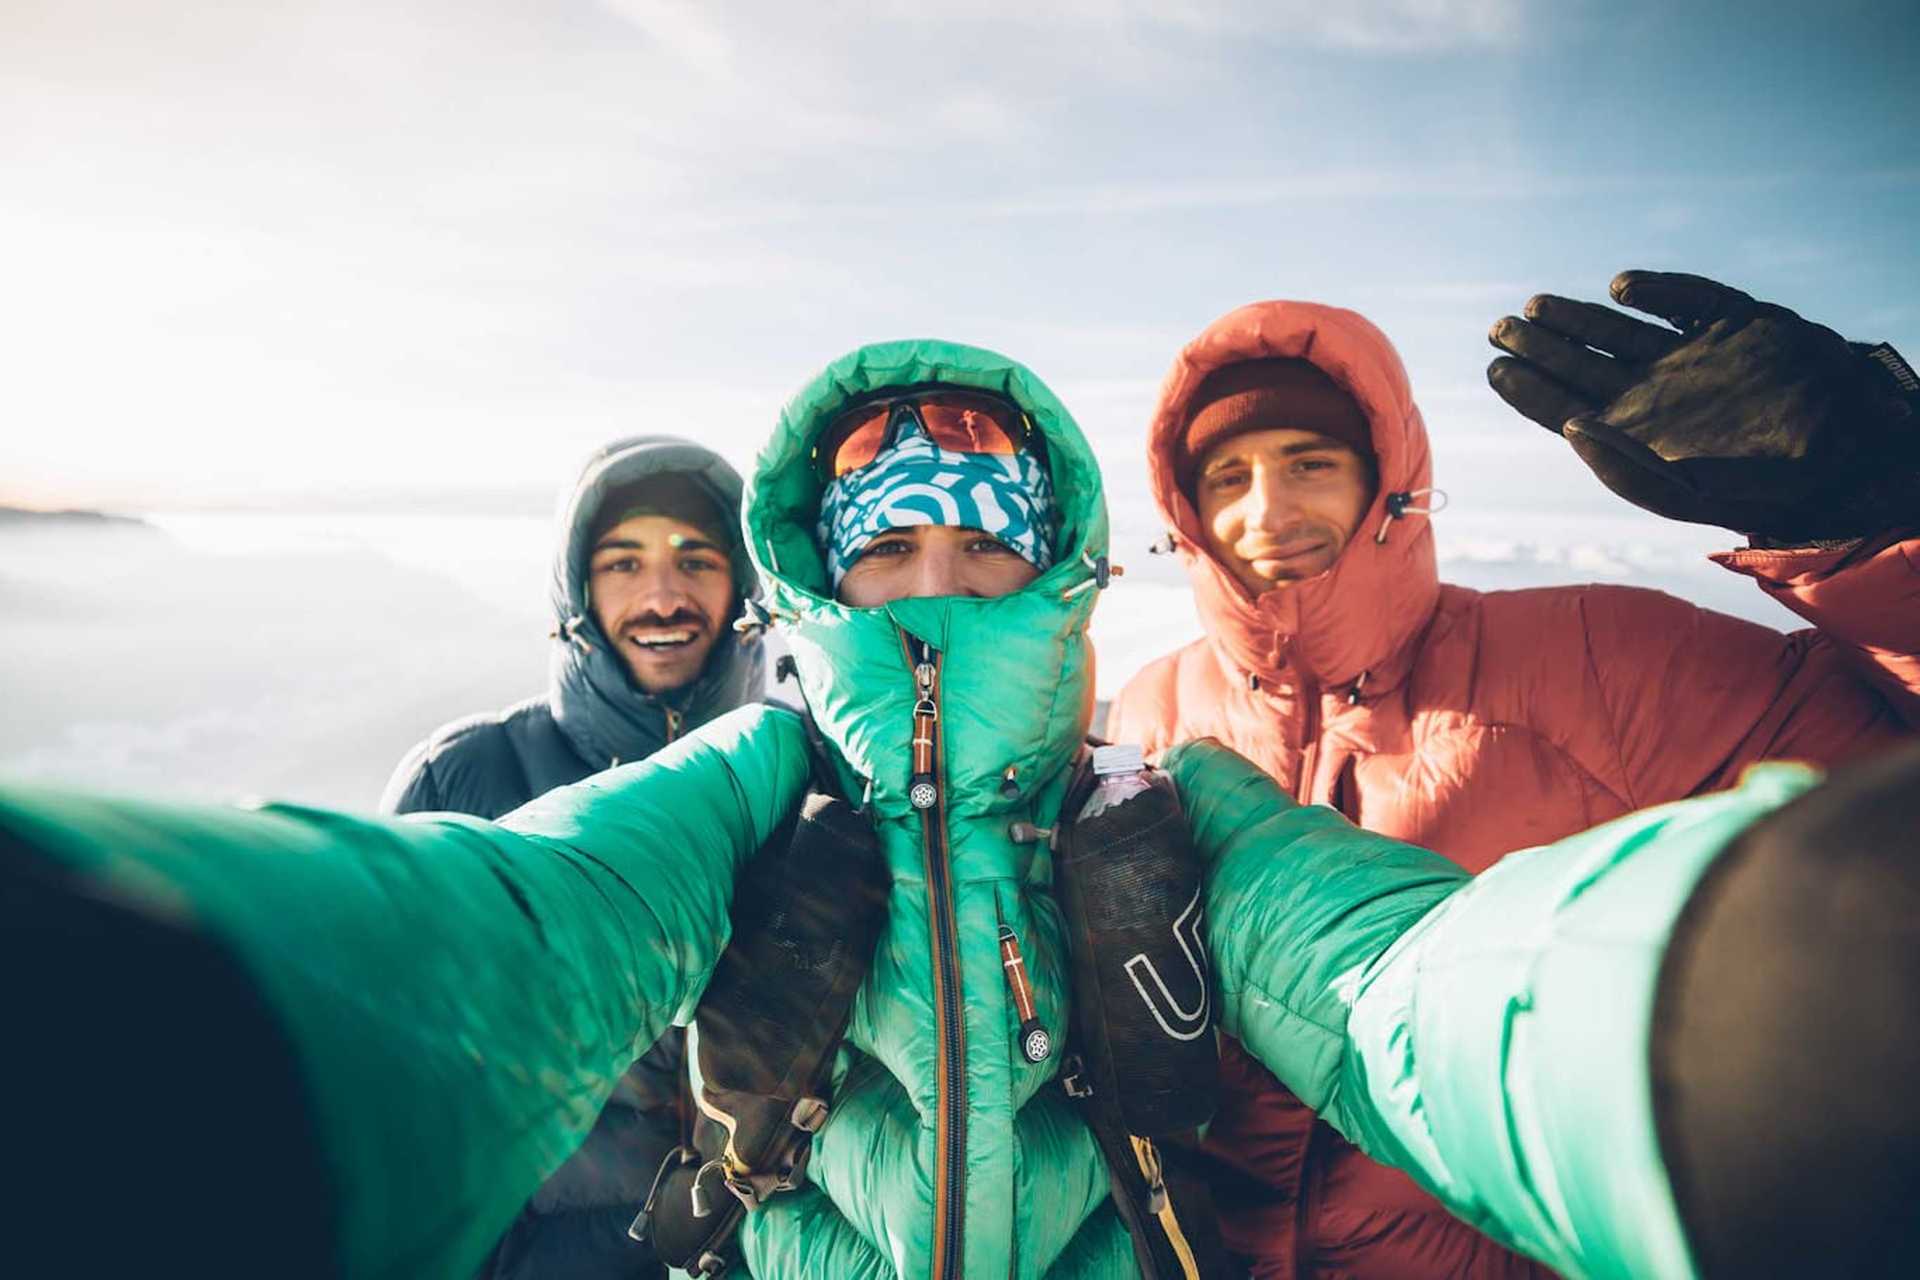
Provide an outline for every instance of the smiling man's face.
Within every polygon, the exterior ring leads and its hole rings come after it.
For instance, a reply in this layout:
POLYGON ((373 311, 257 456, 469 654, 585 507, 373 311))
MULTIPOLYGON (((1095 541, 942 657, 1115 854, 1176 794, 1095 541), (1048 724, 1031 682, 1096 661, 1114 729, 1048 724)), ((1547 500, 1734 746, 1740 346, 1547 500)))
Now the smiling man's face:
POLYGON ((734 590, 728 554, 696 526, 667 516, 639 515, 625 519, 599 536, 589 560, 589 589, 594 617, 641 690, 658 695, 684 686, 697 678, 731 614, 734 590))
POLYGON ((1241 432, 1222 441, 1205 454, 1196 473, 1194 500, 1211 551, 1252 596, 1326 571, 1337 560, 1372 501, 1374 484, 1371 463, 1347 445, 1308 430, 1276 428, 1241 432))

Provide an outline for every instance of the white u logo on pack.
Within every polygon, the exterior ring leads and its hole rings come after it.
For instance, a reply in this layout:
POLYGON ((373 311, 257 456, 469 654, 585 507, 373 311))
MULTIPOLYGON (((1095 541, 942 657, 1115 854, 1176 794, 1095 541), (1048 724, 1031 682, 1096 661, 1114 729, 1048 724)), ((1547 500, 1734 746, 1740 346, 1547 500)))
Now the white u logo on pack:
POLYGON ((1174 938, 1191 969, 1199 994, 1197 1008, 1186 1010, 1173 995, 1151 959, 1144 953, 1135 954, 1125 962, 1124 968, 1140 997, 1162 1030, 1174 1040, 1189 1041, 1197 1039, 1208 1030, 1209 994, 1206 954, 1200 937, 1204 913, 1200 903, 1202 889, 1196 888, 1194 897, 1173 924, 1174 938), (1158 999, 1142 979, 1142 973, 1150 980, 1158 999))

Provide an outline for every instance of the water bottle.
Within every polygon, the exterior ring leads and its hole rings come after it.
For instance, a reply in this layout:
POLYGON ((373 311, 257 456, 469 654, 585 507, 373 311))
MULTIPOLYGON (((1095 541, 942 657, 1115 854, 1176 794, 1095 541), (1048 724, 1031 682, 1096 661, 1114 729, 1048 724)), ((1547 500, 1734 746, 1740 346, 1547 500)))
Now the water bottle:
POLYGON ((1153 786, 1152 771, 1145 765, 1143 749, 1135 744, 1116 744, 1094 747, 1092 754, 1092 771, 1097 781, 1094 789, 1077 816, 1080 821, 1087 821, 1153 786))
POLYGON ((1107 1093, 1129 1133, 1150 1138, 1185 1132, 1210 1118, 1216 1099, 1218 1061, 1205 934, 1203 875, 1172 778, 1146 765, 1139 745, 1096 747, 1093 759, 1094 786, 1069 826, 1055 861, 1056 890, 1066 918, 1074 968, 1077 1039, 1091 1089, 1107 1093))

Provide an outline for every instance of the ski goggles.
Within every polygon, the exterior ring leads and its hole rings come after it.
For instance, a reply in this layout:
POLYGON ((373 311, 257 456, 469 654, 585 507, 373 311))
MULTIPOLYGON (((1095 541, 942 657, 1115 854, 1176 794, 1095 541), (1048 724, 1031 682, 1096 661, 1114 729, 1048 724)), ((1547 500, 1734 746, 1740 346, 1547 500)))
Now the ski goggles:
POLYGON ((1040 453, 1041 436, 1026 414, 1007 400, 990 394, 960 390, 920 389, 864 401, 840 413, 817 439, 811 456, 818 476, 825 483, 869 465, 896 440, 902 424, 915 418, 934 445, 958 453, 1010 456, 1024 451, 1040 453))

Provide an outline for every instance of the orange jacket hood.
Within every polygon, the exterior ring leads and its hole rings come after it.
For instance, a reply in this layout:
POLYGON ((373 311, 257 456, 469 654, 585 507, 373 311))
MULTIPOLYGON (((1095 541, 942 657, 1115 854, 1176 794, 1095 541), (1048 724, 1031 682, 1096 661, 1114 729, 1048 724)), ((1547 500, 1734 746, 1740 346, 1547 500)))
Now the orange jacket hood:
POLYGON ((1349 684, 1364 677, 1370 693, 1403 679, 1407 653, 1435 607, 1439 589, 1433 536, 1428 521, 1416 514, 1389 516, 1389 495, 1420 494, 1431 486, 1430 443, 1400 358, 1385 335, 1357 312, 1312 302, 1268 301, 1242 306, 1212 323, 1181 350, 1163 385, 1149 430, 1148 457, 1153 494, 1192 580, 1201 617, 1220 654, 1238 676, 1283 684, 1288 670, 1326 685, 1349 684), (1369 420, 1379 476, 1378 492, 1350 541, 1332 567, 1315 577, 1250 598, 1232 575, 1208 550, 1194 505, 1175 480, 1178 447, 1196 389, 1209 372, 1229 364, 1270 356, 1310 359, 1353 397, 1369 420))

